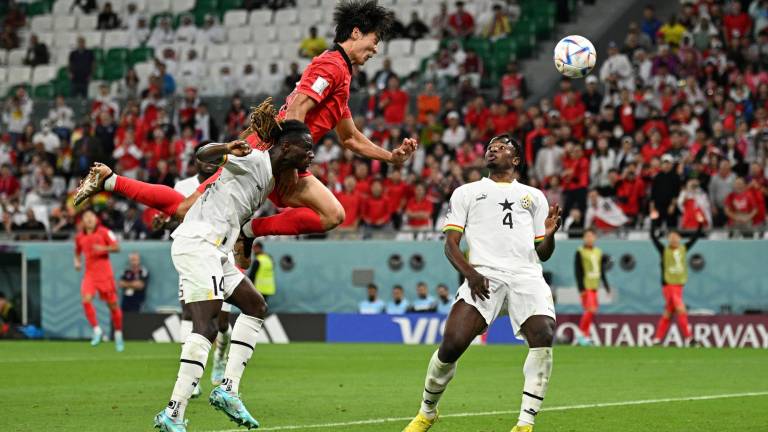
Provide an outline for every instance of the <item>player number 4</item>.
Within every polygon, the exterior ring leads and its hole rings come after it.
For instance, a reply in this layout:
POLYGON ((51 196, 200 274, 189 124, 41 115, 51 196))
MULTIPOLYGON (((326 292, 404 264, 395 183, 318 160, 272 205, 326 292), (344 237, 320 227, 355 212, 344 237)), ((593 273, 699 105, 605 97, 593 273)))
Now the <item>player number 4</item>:
POLYGON ((509 226, 510 229, 514 228, 513 227, 512 213, 505 213, 501 224, 509 226))
POLYGON ((212 276, 212 280, 213 286, 214 296, 218 296, 220 292, 221 293, 223 294, 224 282, 224 278, 222 275, 217 284, 216 276, 212 276))

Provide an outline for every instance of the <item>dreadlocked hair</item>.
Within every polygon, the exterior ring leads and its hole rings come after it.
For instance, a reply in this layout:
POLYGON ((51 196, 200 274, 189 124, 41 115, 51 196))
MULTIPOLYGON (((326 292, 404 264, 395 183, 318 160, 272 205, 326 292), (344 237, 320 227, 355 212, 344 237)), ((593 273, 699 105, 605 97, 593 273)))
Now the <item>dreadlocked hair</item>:
POLYGON ((257 106, 252 108, 249 117, 249 126, 239 136, 240 139, 244 139, 253 133, 257 134, 261 140, 272 144, 276 143, 280 131, 282 127, 281 123, 278 119, 278 112, 272 103, 272 98, 268 97, 257 106))
POLYGON ((375 0, 348 0, 337 3, 333 16, 336 27, 334 42, 338 43, 342 43, 350 38, 354 28, 358 28, 363 34, 374 33, 381 39, 386 39, 390 32, 395 18, 394 12, 378 5, 375 0))

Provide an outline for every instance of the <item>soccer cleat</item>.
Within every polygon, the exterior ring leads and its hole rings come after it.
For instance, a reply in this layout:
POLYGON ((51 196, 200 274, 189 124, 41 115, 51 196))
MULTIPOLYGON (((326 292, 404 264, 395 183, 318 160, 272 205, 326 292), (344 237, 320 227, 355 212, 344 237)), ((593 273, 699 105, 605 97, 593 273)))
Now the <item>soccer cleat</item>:
POLYGON ((102 340, 103 335, 103 331, 99 328, 95 328, 90 342, 91 346, 96 346, 100 344, 102 340))
POLYGON ((577 344, 580 346, 591 346, 594 344, 593 343, 590 338, 588 338, 582 335, 578 335, 580 336, 577 336, 577 344))
POLYGON ((426 416, 420 410, 416 417, 404 428, 402 432, 424 432, 429 430, 437 421, 439 414, 436 410, 435 416, 431 419, 426 416))
POLYGON ((211 381, 214 386, 218 386, 224 378, 224 376, 227 360, 225 357, 220 359, 215 356, 214 357, 213 367, 211 373, 211 381))
POLYGON ((232 394, 218 386, 213 389, 209 398, 209 403, 216 409, 225 413, 232 421, 241 426, 245 426, 250 429, 259 427, 259 422, 253 418, 244 405, 238 394, 232 394))
POLYGON ((512 428, 511 432, 533 432, 533 425, 523 425, 525 426, 516 425, 516 426, 512 428))
POLYGON ((154 428, 160 429, 160 431, 165 432, 186 432, 186 427, 187 423, 186 420, 179 422, 175 422, 166 414, 165 409, 155 416, 154 421, 154 428))
POLYGON ((200 383, 198 383, 194 388, 191 397, 192 399, 196 399, 200 397, 202 393, 202 391, 200 383))
POLYGON ((102 191, 104 186, 104 181, 112 174, 112 170, 106 165, 96 162, 92 167, 85 179, 82 180, 76 192, 74 199, 74 205, 78 206, 97 193, 102 191))
POLYGON ((123 337, 122 332, 115 331, 115 348, 117 352, 123 352, 125 349, 125 343, 123 337))

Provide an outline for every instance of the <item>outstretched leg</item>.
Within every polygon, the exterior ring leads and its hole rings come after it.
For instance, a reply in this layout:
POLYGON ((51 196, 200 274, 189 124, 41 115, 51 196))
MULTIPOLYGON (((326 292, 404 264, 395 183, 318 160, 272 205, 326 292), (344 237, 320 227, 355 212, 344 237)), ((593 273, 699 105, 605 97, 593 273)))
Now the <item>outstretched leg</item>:
POLYGON ((520 412, 516 429, 520 430, 534 424, 534 420, 540 409, 546 393, 552 368, 552 349, 555 327, 555 320, 549 316, 541 315, 533 315, 526 320, 520 328, 530 348, 523 367, 524 381, 523 393, 520 412))

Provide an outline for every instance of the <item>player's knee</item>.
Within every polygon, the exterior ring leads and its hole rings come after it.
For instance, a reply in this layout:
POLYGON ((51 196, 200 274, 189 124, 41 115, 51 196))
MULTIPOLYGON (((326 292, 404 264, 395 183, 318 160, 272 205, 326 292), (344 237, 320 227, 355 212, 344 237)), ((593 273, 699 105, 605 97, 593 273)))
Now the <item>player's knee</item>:
POLYGON ((206 321, 204 320, 194 320, 193 323, 193 332, 201 335, 213 343, 218 333, 218 329, 216 325, 213 320, 206 321))
POLYGON ((458 360, 466 348, 465 344, 462 343, 456 338, 448 336, 443 339, 438 351, 438 359, 445 363, 453 363, 458 360))
POLYGON ((553 345, 555 329, 554 320, 547 320, 532 328, 528 337, 528 342, 530 347, 548 347, 553 345))
POLYGON ((222 312, 219 316, 218 323, 217 321, 218 327, 218 331, 222 333, 226 333, 229 328, 229 314, 224 312, 222 312))
POLYGON ((91 303, 93 299, 93 297, 89 295, 85 295, 81 297, 82 303, 91 303))
POLYGON ((334 228, 341 224, 345 219, 346 216, 344 208, 339 204, 337 203, 330 211, 320 214, 321 219, 324 229, 329 230, 334 228))

